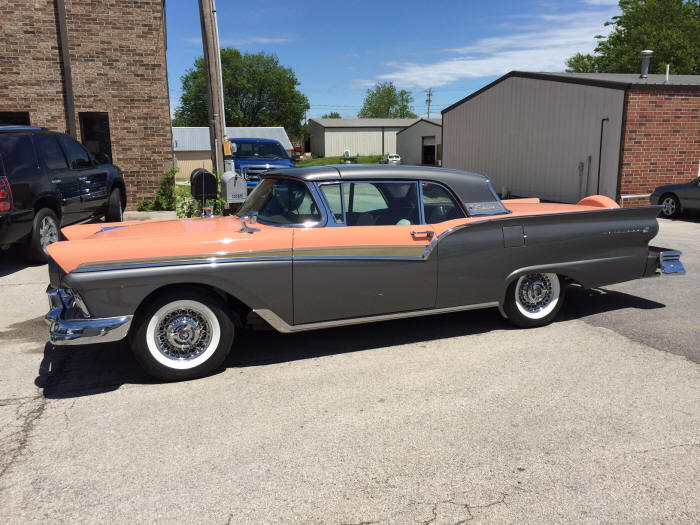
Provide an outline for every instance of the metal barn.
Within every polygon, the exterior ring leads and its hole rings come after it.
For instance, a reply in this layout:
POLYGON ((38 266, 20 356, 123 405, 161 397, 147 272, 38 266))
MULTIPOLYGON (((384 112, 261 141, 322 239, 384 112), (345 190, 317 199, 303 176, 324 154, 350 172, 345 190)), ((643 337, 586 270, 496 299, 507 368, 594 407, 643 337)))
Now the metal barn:
POLYGON ((417 121, 417 119, 351 119, 311 118, 309 122, 311 141, 311 152, 314 157, 325 157, 342 156, 346 150, 353 156, 383 155, 390 153, 396 153, 396 134, 417 121))
POLYGON ((443 111, 443 166, 483 173, 491 178, 496 191, 519 196, 535 196, 554 201, 575 202, 589 194, 604 194, 626 205, 648 203, 648 197, 654 187, 663 183, 690 180, 696 175, 700 152, 698 111, 700 107, 700 76, 680 75, 533 73, 513 71, 443 111))
POLYGON ((442 128, 441 119, 420 119, 410 126, 402 130, 397 133, 397 152, 401 158, 402 164, 413 165, 440 166, 441 161, 442 128))

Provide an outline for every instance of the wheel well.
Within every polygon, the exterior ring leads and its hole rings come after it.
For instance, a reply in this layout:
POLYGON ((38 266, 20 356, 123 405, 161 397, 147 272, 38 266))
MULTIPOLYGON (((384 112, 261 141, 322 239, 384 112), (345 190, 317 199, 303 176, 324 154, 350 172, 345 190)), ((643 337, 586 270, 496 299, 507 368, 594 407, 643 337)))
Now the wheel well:
POLYGON ((56 215, 60 222, 62 216, 61 207, 57 200, 50 197, 41 197, 35 202, 34 207, 34 213, 38 212, 40 209, 45 208, 51 209, 56 215))
POLYGON ((198 283, 179 283, 161 287, 153 291, 144 298, 137 308, 133 316, 137 319, 144 307, 159 296, 170 291, 176 291, 183 294, 188 290, 192 290, 216 295, 228 306, 233 314, 233 320, 238 327, 242 327, 248 314, 252 309, 246 305, 241 301, 223 290, 209 285, 198 283))
POLYGON ((664 192, 660 197, 658 201, 658 204, 661 204, 664 198, 665 198, 668 196, 674 197, 679 203, 680 205, 680 202, 676 194, 672 192, 664 192))

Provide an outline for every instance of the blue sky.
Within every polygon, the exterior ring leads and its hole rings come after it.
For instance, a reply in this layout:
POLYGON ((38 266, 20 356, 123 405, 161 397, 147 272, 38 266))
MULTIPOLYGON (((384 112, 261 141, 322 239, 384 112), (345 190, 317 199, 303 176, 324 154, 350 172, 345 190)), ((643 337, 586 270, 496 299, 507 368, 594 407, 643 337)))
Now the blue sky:
MULTIPOLYGON (((378 81, 389 80, 414 94, 415 113, 426 115, 425 89, 432 87, 434 92, 431 116, 439 116, 439 111, 511 70, 544 71, 564 71, 566 58, 579 51, 591 52, 595 45, 594 36, 608 31, 602 24, 620 12, 616 0, 539 1, 403 0, 356 0, 352 1, 308 0, 302 2, 217 0, 216 5, 222 47, 235 47, 245 52, 275 53, 282 64, 293 69, 300 82, 300 89, 310 100, 309 118, 336 110, 346 117, 354 117, 360 108, 366 89, 378 81)), ((171 102, 173 109, 179 104, 180 78, 202 52, 198 0, 167 0, 168 62, 171 102)))

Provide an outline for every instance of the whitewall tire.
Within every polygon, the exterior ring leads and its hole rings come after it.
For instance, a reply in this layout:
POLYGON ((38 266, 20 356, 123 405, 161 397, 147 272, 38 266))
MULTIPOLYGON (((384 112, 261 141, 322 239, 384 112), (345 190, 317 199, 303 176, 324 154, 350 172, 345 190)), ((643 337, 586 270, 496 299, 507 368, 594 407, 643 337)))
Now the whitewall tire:
POLYGON ((550 323, 558 313, 563 303, 565 292, 565 283, 556 273, 540 273, 536 272, 523 275, 510 284, 506 296, 503 308, 509 320, 519 327, 533 327, 542 326, 550 323))
POLYGON ((146 306, 138 315, 131 337, 131 342, 135 357, 148 373, 160 379, 171 381, 189 379, 203 376, 211 373, 220 366, 230 350, 234 335, 234 324, 229 310, 216 294, 187 289, 180 293, 170 292, 160 296, 146 306))

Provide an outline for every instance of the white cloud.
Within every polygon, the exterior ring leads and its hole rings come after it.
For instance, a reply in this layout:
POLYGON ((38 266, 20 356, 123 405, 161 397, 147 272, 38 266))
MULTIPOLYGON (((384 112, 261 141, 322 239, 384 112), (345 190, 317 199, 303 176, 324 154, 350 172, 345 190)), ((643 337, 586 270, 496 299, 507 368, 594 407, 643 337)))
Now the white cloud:
MULTIPOLYGON (((528 15, 526 24, 520 26, 521 31, 478 40, 461 47, 443 51, 454 56, 430 63, 408 62, 395 62, 384 64, 393 70, 378 75, 376 80, 389 80, 402 87, 420 89, 442 86, 464 78, 476 78, 501 75, 513 70, 538 71, 564 71, 566 59, 578 52, 592 52, 596 44, 595 35, 605 34, 612 29, 602 24, 618 13, 617 7, 602 10, 574 12, 563 14, 545 14, 528 15)), ((370 80, 358 79, 351 83, 351 87, 364 87, 370 80)))
MULTIPOLYGON (((249 36, 243 36, 245 37, 233 38, 220 38, 220 46, 224 47, 228 46, 235 47, 240 47, 258 44, 278 44, 289 43, 295 41, 295 38, 291 37, 271 37, 249 36)), ((202 42, 201 38, 186 38, 185 41, 194 45, 201 45, 202 42)))

